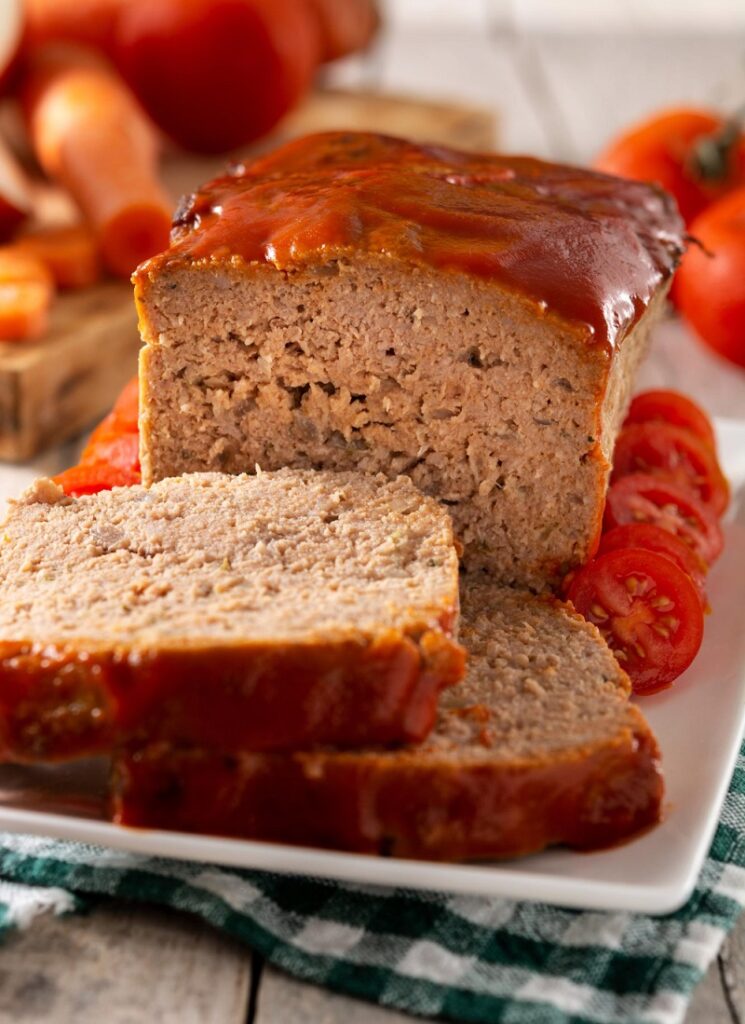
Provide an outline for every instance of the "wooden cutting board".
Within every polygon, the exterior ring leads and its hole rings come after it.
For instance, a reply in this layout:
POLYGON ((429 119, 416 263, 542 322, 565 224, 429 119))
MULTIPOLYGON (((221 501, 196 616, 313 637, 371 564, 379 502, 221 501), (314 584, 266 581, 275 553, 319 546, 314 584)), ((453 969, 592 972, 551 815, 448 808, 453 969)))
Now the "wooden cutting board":
MULTIPOLYGON (((23 462, 46 448, 74 437, 104 415, 110 408, 121 387, 136 372, 137 354, 140 344, 130 284, 112 281, 78 292, 61 295, 54 304, 49 335, 38 342, 0 343, 0 460, 23 462)), ((279 132, 261 145, 263 149, 283 139, 308 132, 352 128, 399 134, 423 141, 451 144, 464 149, 491 149, 494 144, 494 115, 485 109, 380 94, 325 90, 316 93, 284 122, 279 132)), ((164 176, 174 201, 223 170, 227 157, 204 159, 171 154, 164 159, 164 176)))

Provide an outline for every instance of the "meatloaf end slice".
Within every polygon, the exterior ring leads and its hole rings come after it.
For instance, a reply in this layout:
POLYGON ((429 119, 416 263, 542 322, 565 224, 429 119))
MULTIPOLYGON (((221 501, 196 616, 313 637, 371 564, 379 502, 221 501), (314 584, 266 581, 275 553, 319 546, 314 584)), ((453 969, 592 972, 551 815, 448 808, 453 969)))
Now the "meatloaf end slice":
POLYGON ((448 514, 403 476, 393 481, 363 474, 285 470, 250 476, 199 474, 165 480, 148 489, 138 486, 73 499, 44 479, 12 507, 2 530, 0 553, 0 750, 7 760, 50 760, 89 755, 140 735, 234 751, 311 745, 384 744, 423 739, 434 723, 439 692, 464 674, 464 653, 455 640, 458 611, 458 561, 448 514))
POLYGON ((598 536, 615 437, 681 246, 681 223, 666 198, 648 186, 525 158, 469 155, 353 133, 298 142, 203 189, 182 210, 171 249, 138 270, 135 283, 144 347, 141 354, 141 458, 146 482, 193 470, 237 472, 292 466, 409 474, 420 488, 450 508, 468 569, 486 568, 501 582, 543 590, 590 556, 598 536))
POLYGON ((464 587, 461 635, 470 656, 465 682, 443 693, 436 729, 422 745, 399 750, 325 751, 224 757, 206 750, 180 750, 162 743, 129 750, 116 758, 114 780, 114 816, 119 823, 406 856, 441 859, 490 859, 522 855, 558 843, 588 849, 615 843, 659 821, 663 791, 656 740, 637 708, 629 703, 629 684, 598 632, 563 603, 477 582, 464 587))

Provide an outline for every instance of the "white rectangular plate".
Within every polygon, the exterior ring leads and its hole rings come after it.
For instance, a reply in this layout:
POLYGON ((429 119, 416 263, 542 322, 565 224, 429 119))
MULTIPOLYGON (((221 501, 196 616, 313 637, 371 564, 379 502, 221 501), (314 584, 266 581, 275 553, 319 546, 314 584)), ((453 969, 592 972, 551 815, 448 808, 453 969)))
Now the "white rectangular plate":
POLYGON ((588 855, 558 849, 512 863, 489 865, 450 865, 329 852, 283 845, 118 827, 103 820, 103 765, 97 762, 52 768, 0 767, 0 830, 44 835, 141 853, 372 884, 543 901, 567 906, 667 913, 681 905, 692 891, 710 843, 736 758, 745 721, 745 421, 719 421, 720 454, 734 489, 725 552, 710 576, 709 594, 713 612, 707 621, 704 645, 695 663, 669 692, 645 699, 641 704, 661 744, 667 788, 665 821, 658 827, 621 847, 588 855))

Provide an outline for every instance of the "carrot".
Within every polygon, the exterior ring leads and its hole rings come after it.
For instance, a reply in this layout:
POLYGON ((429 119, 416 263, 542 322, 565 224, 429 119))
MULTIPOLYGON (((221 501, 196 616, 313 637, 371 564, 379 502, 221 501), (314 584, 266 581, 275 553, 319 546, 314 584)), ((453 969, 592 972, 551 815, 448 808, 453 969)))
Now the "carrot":
POLYGON ((15 250, 33 255, 46 265, 59 288, 70 289, 90 286, 100 279, 101 271, 97 240, 91 229, 84 225, 39 228, 17 237, 14 244, 15 250))
POLYGON ((171 204, 157 177, 157 139, 155 131, 119 77, 92 53, 71 47, 48 47, 33 57, 24 96, 29 133, 39 162, 47 174, 67 188, 96 233, 104 263, 115 274, 127 278, 140 262, 168 246, 171 204))
POLYGON ((48 315, 54 291, 53 279, 43 263, 31 256, 18 252, 11 246, 0 248, 0 340, 26 340, 36 338, 45 332, 48 324, 48 315))
POLYGON ((28 215, 32 206, 32 196, 31 187, 23 171, 4 141, 0 138, 0 240, 7 241, 28 215))

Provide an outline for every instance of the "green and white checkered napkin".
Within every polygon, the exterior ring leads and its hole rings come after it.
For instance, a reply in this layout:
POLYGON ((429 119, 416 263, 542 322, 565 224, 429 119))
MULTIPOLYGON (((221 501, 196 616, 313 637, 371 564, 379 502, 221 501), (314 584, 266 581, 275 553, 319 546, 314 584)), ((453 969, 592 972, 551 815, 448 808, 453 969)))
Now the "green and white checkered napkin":
POLYGON ((65 912, 83 908, 89 893, 161 904, 192 912, 260 951, 268 960, 300 978, 411 1013, 481 1024, 628 1024, 672 1024, 683 1019, 689 997, 745 903, 745 746, 739 759, 715 839, 694 895, 681 910, 662 919, 627 913, 580 912, 505 900, 387 890, 140 856, 46 839, 0 833, 0 929, 27 924, 41 911, 65 912))

